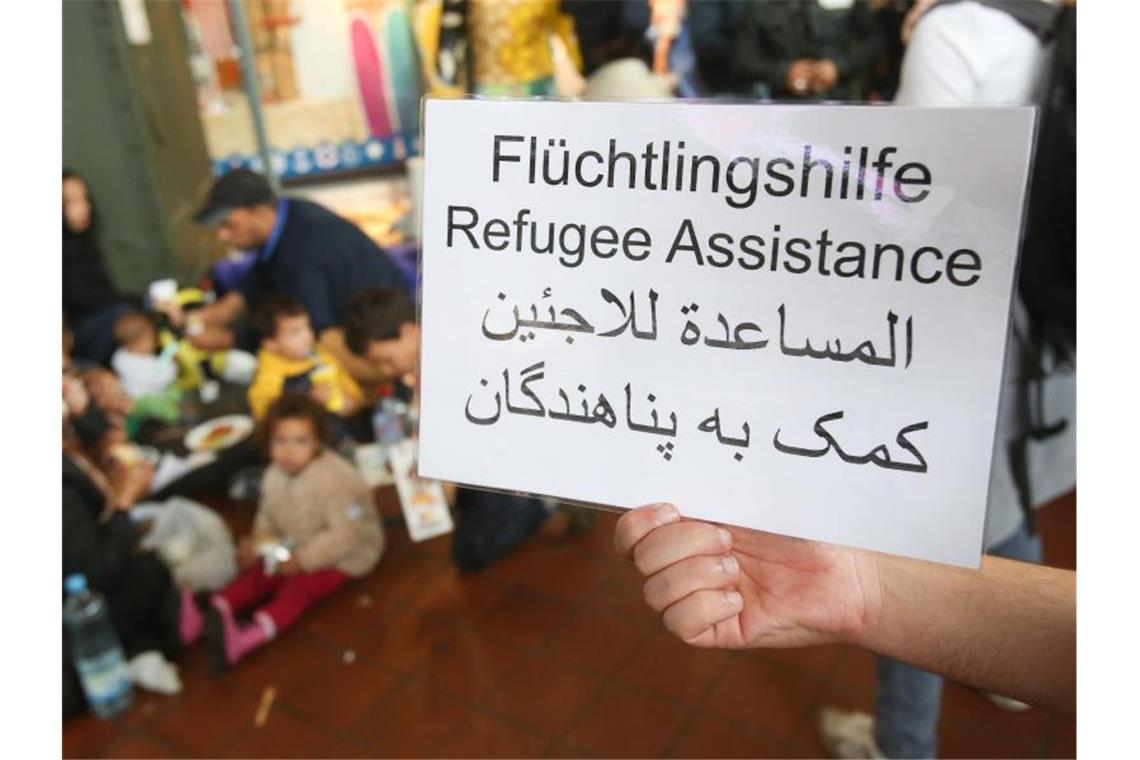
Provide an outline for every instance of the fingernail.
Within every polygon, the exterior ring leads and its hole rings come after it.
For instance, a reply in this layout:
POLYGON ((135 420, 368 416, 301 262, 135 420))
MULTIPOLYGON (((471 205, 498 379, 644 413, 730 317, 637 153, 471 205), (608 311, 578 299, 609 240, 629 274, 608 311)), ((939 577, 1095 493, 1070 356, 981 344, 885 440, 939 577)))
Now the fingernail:
POLYGON ((728 530, 721 528, 717 528, 717 537, 723 547, 727 549, 731 547, 732 541, 732 537, 728 530))
POLYGON ((740 593, 736 591, 729 591, 725 593, 725 601, 730 608, 736 610, 742 608, 742 597, 740 593))
POLYGON ((738 562, 732 555, 722 557, 721 564, 722 564, 722 568, 726 575, 733 576, 737 574, 739 567, 738 562))
POLYGON ((679 513, 673 505, 669 504, 662 504, 655 509, 655 519, 658 525, 663 525, 674 522, 679 518, 679 513))

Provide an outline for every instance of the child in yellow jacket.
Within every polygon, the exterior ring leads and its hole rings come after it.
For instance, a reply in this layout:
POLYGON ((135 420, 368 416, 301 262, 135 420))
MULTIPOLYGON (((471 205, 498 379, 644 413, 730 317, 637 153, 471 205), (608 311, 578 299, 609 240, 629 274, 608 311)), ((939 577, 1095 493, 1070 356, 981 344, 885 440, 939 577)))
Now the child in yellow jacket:
POLYGON ((254 315, 253 326, 261 337, 257 370, 248 392, 249 405, 255 418, 261 420, 272 403, 286 393, 299 393, 307 395, 322 404, 329 412, 342 417, 352 416, 363 407, 364 395, 358 384, 330 353, 317 345, 307 310, 299 301, 283 295, 267 298, 254 315))

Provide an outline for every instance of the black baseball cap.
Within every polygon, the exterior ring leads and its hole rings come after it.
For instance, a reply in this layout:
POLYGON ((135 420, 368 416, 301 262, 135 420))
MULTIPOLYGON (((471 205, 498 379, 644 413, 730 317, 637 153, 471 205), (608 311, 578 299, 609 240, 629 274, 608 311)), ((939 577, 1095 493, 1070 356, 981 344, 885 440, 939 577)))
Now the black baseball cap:
POLYGON ((194 219, 200 224, 212 226, 221 222, 229 212, 235 209, 274 203, 276 199, 273 190, 264 176, 245 168, 238 168, 229 171, 214 181, 205 203, 197 213, 194 219))

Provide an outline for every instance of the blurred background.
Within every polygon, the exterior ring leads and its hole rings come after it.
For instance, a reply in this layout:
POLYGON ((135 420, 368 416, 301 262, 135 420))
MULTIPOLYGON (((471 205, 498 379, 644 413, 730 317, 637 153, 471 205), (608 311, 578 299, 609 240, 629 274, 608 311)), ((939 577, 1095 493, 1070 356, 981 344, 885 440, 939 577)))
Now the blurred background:
MULTIPOLYGON (((216 179, 235 169, 252 169, 283 197, 314 201, 358 227, 415 283, 421 99, 424 95, 609 99, 678 98, 736 101, 865 102, 946 105, 1038 103, 1067 115, 1069 73, 1074 75, 1075 7, 1037 0, 1007 3, 891 0, 71 0, 63 2, 63 166, 80 176, 99 218, 91 230, 113 290, 123 294, 149 293, 164 279, 210 304, 237 281, 258 252, 237 248, 194 219, 216 179)), ((613 516, 547 500, 479 497, 444 488, 455 529, 426 539, 409 533, 409 505, 387 470, 378 475, 350 445, 342 452, 366 475, 388 538, 379 566, 310 610, 297 626, 226 673, 216 674, 201 646, 177 656, 178 688, 162 692, 135 681, 131 698, 110 718, 76 707, 62 722, 64 757, 540 757, 870 757, 865 726, 852 737, 823 735, 820 712, 832 708, 874 716, 884 667, 869 652, 838 645, 793 651, 715 652, 690 649, 672 639, 642 600, 639 575, 611 554, 613 516)), ((954 684, 937 683, 932 704, 913 705, 932 735, 922 751, 947 757, 1073 757, 1076 750, 1076 722, 954 684)), ((1012 469, 1009 504, 1048 564, 1075 569, 1075 481, 1059 476, 1028 493, 1032 465, 1057 468, 1040 441, 1072 434, 1037 421, 1012 469)), ((399 378, 364 388, 372 427, 365 446, 388 445, 412 434, 415 413, 399 378), (393 439, 380 435, 394 411, 401 424, 393 439)), ((227 543, 250 531, 258 506, 237 470, 189 496, 221 521, 227 543)), ((1039 379, 1075 361, 1075 324, 1053 300, 1026 295, 1024 304, 1049 367, 1039 379), (1070 356, 1062 338, 1074 329, 1070 356)), ((227 375, 218 388, 185 385, 172 421, 178 435, 220 413, 246 413, 244 390, 227 375)), ((1075 291, 1075 243, 1064 258, 1041 263, 1075 291)), ((144 457, 166 455, 162 435, 148 439, 130 434, 144 457)), ((1046 178, 1075 192, 1075 176, 1040 159, 1046 178)))

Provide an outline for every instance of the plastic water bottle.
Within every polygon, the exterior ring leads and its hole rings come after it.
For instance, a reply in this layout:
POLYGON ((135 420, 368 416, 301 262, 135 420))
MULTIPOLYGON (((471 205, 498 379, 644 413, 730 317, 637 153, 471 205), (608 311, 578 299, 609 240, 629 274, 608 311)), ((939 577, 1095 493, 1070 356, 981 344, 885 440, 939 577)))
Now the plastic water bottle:
POLYGON ((68 629, 74 661, 89 704, 94 712, 102 718, 109 718, 119 714, 129 707, 132 697, 131 684, 125 659, 116 634, 111 624, 106 604, 101 594, 88 590, 86 577, 80 573, 66 578, 65 587, 68 597, 64 605, 64 621, 68 629))
POLYGON ((400 442, 406 437, 405 415, 407 414, 408 405, 402 400, 396 397, 389 392, 380 399, 373 413, 372 420, 374 432, 377 441, 381 446, 385 446, 400 442))

